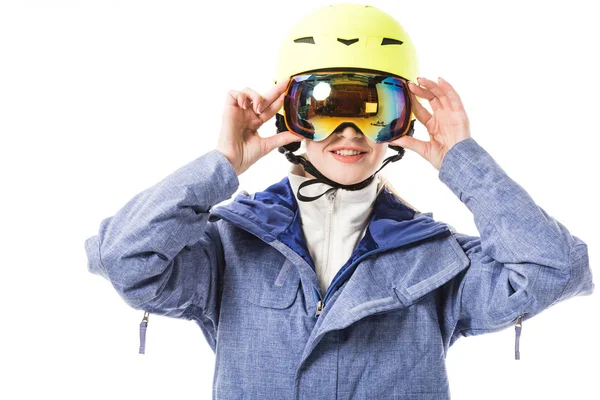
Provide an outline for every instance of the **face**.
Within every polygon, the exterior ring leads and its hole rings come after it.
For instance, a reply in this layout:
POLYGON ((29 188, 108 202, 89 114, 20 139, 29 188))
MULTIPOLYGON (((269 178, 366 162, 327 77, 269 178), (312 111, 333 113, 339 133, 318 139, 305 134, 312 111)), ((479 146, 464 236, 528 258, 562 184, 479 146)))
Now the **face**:
MULTIPOLYGON (((352 127, 346 127, 343 131, 332 134, 324 140, 317 142, 306 139, 306 152, 308 160, 324 175, 334 181, 345 185, 358 183, 371 176, 381 165, 388 147, 388 143, 375 143, 356 130, 352 127), (338 155, 332 152, 340 149, 355 149, 365 153, 358 155, 338 155)), ((309 178, 315 178, 305 171, 305 176, 309 178)))

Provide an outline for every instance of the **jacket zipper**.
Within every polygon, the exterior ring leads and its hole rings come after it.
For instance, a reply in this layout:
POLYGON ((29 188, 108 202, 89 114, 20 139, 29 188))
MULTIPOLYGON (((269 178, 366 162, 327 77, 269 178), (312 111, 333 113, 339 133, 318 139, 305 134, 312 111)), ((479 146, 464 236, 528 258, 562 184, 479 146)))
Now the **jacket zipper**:
POLYGON ((328 216, 329 220, 328 229, 327 249, 326 268, 327 272, 330 268, 330 263, 331 253, 330 249, 331 245, 331 239, 334 221, 334 216, 333 218, 334 213, 335 205, 336 192, 334 190, 329 196, 330 204, 329 202, 328 216))
POLYGON ((324 306, 324 302, 322 300, 318 300, 317 305, 317 307, 315 317, 317 317, 322 313, 324 306))
POLYGON ((435 233, 422 236, 410 242, 398 244, 388 247, 379 248, 371 251, 364 254, 346 267, 342 267, 335 275, 323 298, 320 291, 313 287, 313 296, 316 301, 316 309, 315 318, 319 316, 322 312, 327 303, 327 301, 332 294, 338 283, 352 270, 353 266, 369 256, 377 253, 387 251, 394 248, 398 248, 402 246, 440 234, 442 232, 435 232, 435 233))
POLYGON ((515 324, 515 360, 520 360, 519 340, 520 338, 522 327, 522 323, 523 317, 525 313, 519 315, 515 324))
POLYGON ((150 313, 148 311, 144 311, 144 315, 142 320, 140 324, 140 332, 139 330, 140 336, 140 341, 139 354, 145 354, 145 345, 146 331, 148 322, 148 318, 150 313))
MULTIPOLYGON (((329 269, 331 255, 331 251, 330 251, 333 220, 334 206, 335 206, 336 190, 328 195, 328 212, 326 220, 326 229, 327 233, 325 246, 326 254, 324 258, 325 263, 323 266, 323 271, 328 271, 329 269)), ((315 317, 318 317, 321 313, 323 309, 324 305, 321 296, 320 287, 319 289, 319 293, 316 312, 315 317)), ((328 274, 325 274, 325 279, 328 279, 328 274)))

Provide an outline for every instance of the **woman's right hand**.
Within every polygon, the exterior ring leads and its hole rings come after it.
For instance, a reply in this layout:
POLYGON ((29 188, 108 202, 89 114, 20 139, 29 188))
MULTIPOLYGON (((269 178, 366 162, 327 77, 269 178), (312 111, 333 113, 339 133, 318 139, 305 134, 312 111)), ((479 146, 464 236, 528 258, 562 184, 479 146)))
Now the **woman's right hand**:
POLYGON ((239 176, 258 160, 274 149, 295 141, 299 141, 303 139, 287 131, 264 138, 260 136, 257 131, 262 125, 273 117, 282 106, 286 89, 290 78, 276 84, 263 96, 248 87, 241 91, 229 90, 222 118, 222 126, 218 142, 217 148, 230 162, 239 176))

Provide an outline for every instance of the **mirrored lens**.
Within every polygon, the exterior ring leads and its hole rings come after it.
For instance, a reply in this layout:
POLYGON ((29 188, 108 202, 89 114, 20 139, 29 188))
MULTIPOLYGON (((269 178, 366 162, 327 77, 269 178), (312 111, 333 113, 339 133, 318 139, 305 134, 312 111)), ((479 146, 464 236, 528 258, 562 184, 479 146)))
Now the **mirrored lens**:
POLYGON ((315 141, 324 140, 331 134, 351 126, 375 142, 387 142, 400 136, 407 130, 410 116, 410 100, 405 82, 398 77, 360 72, 322 72, 318 73, 300 75, 292 78, 284 101, 285 119, 289 129, 302 136, 315 141))

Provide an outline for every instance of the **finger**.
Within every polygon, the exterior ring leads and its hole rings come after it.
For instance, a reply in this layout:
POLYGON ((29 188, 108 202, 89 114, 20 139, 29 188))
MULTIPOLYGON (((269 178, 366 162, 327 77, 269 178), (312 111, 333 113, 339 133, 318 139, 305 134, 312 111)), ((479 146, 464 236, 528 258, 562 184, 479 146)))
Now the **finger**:
POLYGON ((392 144, 400 146, 414 151, 424 158, 426 158, 428 142, 425 142, 410 136, 405 135, 400 138, 396 140, 391 142, 392 144))
POLYGON ((248 87, 246 87, 241 91, 247 94, 251 101, 253 111, 257 114, 261 113, 260 112, 261 103, 262 103, 264 99, 263 98, 259 93, 248 87))
POLYGON ((416 117, 421 123, 425 125, 427 121, 431 118, 431 114, 429 112, 420 102, 417 98, 416 92, 422 89, 412 82, 409 82, 409 93, 411 101, 411 108, 416 117))
POLYGON ((245 109, 247 108, 247 101, 248 95, 245 93, 240 91, 234 90, 230 90, 226 100, 227 105, 238 105, 238 107, 245 109))
POLYGON ((270 106, 273 102, 277 101, 282 94, 285 93, 291 78, 287 78, 279 82, 269 89, 263 96, 264 101, 261 106, 261 110, 270 106))
POLYGON ((446 94, 446 91, 439 86, 436 82, 429 80, 425 78, 417 78, 423 86, 424 86, 434 94, 438 98, 442 105, 444 109, 452 110, 453 109, 450 101, 446 94))
POLYGON ((451 84, 443 79, 444 78, 439 77, 440 87, 444 89, 448 98, 449 98, 453 108, 455 111, 464 110, 462 101, 460 97, 451 84))
POLYGON ((448 99, 444 90, 435 82, 425 78, 417 78, 421 83, 424 86, 432 93, 435 95, 444 109, 452 110, 452 106, 449 99, 448 99))
POLYGON ((226 97, 226 105, 228 105, 233 106, 238 105, 238 101, 237 96, 238 91, 234 90, 229 90, 226 97))
POLYGON ((268 105, 265 109, 261 111, 261 113, 257 115, 260 120, 264 123, 270 119, 280 110, 285 98, 285 93, 281 93, 279 97, 275 101, 268 105))
POLYGON ((262 138, 264 147, 267 154, 276 148, 281 147, 292 142, 298 142, 304 139, 288 131, 284 131, 266 138, 262 138))
MULTIPOLYGON (((414 85, 409 85, 414 89, 414 93, 420 97, 425 99, 429 101, 431 107, 434 112, 439 109, 443 109, 443 106, 439 99, 436 97, 434 93, 420 83, 418 82, 413 82, 414 85)), ((416 79, 422 79, 421 77, 416 79)))

